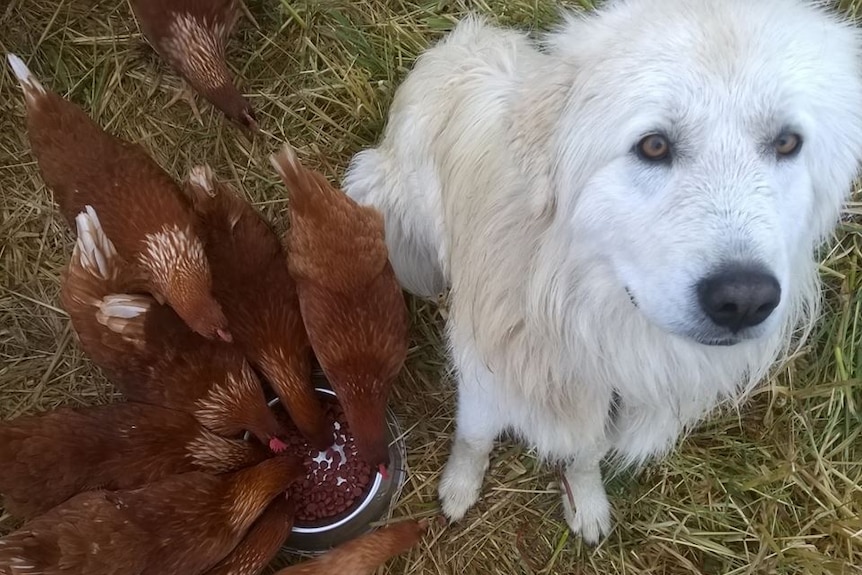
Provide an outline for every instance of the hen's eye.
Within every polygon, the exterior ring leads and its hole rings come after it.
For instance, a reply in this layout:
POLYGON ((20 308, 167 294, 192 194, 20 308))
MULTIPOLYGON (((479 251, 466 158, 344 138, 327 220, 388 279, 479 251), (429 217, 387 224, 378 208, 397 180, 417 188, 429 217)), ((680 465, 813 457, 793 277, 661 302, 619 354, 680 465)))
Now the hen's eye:
POLYGON ((802 146, 802 138, 797 134, 790 132, 782 132, 775 140, 773 144, 775 150, 779 157, 788 157, 796 154, 802 146))
POLYGON ((639 157, 644 160, 652 162, 657 162, 665 160, 669 157, 671 147, 667 137, 661 134, 649 134, 641 139, 637 145, 637 152, 639 157))

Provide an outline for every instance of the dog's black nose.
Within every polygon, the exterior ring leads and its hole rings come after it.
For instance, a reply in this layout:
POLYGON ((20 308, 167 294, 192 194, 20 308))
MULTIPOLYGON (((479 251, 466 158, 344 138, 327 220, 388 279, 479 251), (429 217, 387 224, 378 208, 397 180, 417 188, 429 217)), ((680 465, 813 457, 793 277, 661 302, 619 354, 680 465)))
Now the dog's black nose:
POLYGON ((728 328, 734 332, 760 324, 768 317, 779 304, 781 295, 780 285, 776 278, 759 267, 737 265, 728 267, 701 280, 696 287, 700 306, 706 314, 716 325, 728 328))

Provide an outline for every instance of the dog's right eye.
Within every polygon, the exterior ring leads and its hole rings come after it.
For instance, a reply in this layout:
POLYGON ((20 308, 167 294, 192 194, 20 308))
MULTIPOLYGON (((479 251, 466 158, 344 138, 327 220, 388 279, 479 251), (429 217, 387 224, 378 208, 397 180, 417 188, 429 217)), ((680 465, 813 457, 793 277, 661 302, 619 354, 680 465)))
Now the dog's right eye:
POLYGON ((670 156, 671 148, 670 143, 666 136, 658 133, 653 133, 645 136, 639 141, 636 147, 636 151, 639 157, 643 160, 651 162, 659 162, 666 161, 670 156))

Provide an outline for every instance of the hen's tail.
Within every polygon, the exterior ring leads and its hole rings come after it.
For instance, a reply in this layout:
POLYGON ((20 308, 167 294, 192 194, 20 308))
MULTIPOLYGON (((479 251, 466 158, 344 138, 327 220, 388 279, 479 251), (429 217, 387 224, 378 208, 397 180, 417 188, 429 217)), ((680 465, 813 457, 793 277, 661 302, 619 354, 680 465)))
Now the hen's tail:
POLYGON ((205 238, 208 231, 215 232, 212 220, 214 216, 214 212, 218 211, 217 206, 221 199, 213 171, 208 165, 197 165, 190 170, 184 186, 184 192, 190 200, 194 210, 198 215, 202 225, 201 233, 205 238))
POLYGON ((193 199, 203 200, 214 197, 216 194, 215 187, 213 182, 214 176, 212 169, 207 165, 199 165, 194 167, 189 171, 188 182, 188 189, 193 199))
MULTIPOLYGON (((428 530, 429 522, 425 520, 416 521, 412 520, 388 525, 356 541, 356 545, 352 549, 348 549, 341 559, 344 563, 345 571, 349 571, 349 567, 361 565, 362 573, 371 573, 383 563, 396 556, 407 551, 418 543, 428 530)), ((341 572, 337 568, 334 572, 341 572)))
POLYGON ((63 278, 61 296, 64 306, 74 321, 77 313, 90 313, 99 306, 103 297, 118 290, 118 280, 123 263, 113 244, 103 231, 98 217, 92 206, 87 205, 76 217, 77 237, 69 264, 63 278))
POLYGON ((184 190, 192 203, 194 209, 200 217, 204 228, 201 233, 212 240, 214 234, 221 234, 225 231, 233 232, 242 219, 241 234, 250 233, 273 237, 274 244, 278 243, 274 234, 263 219, 249 203, 237 190, 225 182, 220 182, 209 165, 197 165, 190 170, 184 190))
POLYGON ((289 143, 285 143, 281 151, 270 156, 270 161, 283 180, 290 193, 290 204, 291 210, 306 211, 315 204, 345 203, 346 197, 338 190, 334 189, 323 175, 302 165, 294 149, 289 143))
POLYGON ((34 76, 21 58, 15 54, 9 53, 7 59, 12 70, 22 87, 25 95, 25 100, 29 107, 36 104, 38 98, 45 95, 46 91, 40 82, 34 76))
POLYGON ((77 228, 77 240, 73 250, 72 261, 94 277, 106 281, 116 276, 119 257, 113 244, 104 232, 95 209, 88 204, 83 211, 79 213, 75 220, 77 228))
POLYGON ((290 227, 288 233, 290 271, 295 277, 326 285, 328 289, 344 292, 363 286, 378 276, 388 261, 388 254, 385 242, 383 216, 373 208, 359 205, 340 190, 330 184, 323 174, 305 167, 300 162, 294 150, 288 143, 280 152, 271 156, 271 162, 289 190, 290 227))
POLYGON ((137 278, 133 268, 129 267, 116 251, 114 246, 103 230, 96 211, 89 205, 76 216, 77 238, 68 267, 63 275, 60 297, 62 305, 69 315, 83 348, 97 362, 106 355, 127 353, 129 345, 136 346, 143 342, 146 314, 156 302, 150 295, 123 293, 134 290, 137 278), (108 331, 118 336, 109 336, 108 331))
POLYGON ((137 296, 124 294, 135 282, 134 272, 118 254, 113 244, 104 232, 95 209, 88 204, 76 217, 77 237, 69 267, 71 276, 78 279, 70 281, 75 286, 89 285, 90 292, 99 296, 101 307, 107 307, 120 317, 128 318, 135 317, 149 308, 149 303, 144 304, 140 301, 153 301, 150 296, 137 296))

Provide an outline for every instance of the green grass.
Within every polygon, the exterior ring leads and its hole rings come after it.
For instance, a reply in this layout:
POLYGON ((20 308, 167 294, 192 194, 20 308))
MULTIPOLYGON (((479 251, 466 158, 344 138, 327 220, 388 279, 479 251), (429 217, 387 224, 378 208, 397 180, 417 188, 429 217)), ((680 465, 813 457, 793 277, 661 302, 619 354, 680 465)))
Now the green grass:
MULTIPOLYGON (((616 476, 609 484, 617 524, 611 536, 595 550, 585 547, 565 526, 554 471, 540 468, 522 447, 505 442, 495 453, 480 504, 455 526, 435 530, 422 546, 389 566, 390 573, 430 574, 559 573, 594 574, 829 574, 862 572, 862 297, 862 202, 851 204, 835 245, 824 254, 825 313, 807 348, 737 412, 718 415, 691 434, 669 458, 638 473, 616 476)), ((181 84, 143 42, 124 0, 10 0, 0 7, 0 50, 19 53, 48 87, 81 104, 104 127, 144 146, 179 180, 194 163, 209 162, 220 177, 240 187, 280 227, 286 198, 266 159, 286 138, 298 147, 304 160, 339 179, 351 154, 377 141, 392 94, 418 54, 468 9, 486 13, 503 23, 537 31, 555 20, 553 1, 253 0, 247 5, 254 20, 242 19, 230 48, 230 61, 256 108, 266 135, 252 141, 230 126, 205 101, 197 99, 204 123, 198 123, 186 102, 163 108, 181 84)), ((63 404, 75 405, 109 401, 113 390, 80 353, 57 299, 59 274, 71 251, 70 234, 58 218, 29 151, 20 90, 3 64, 0 74, 0 416, 6 418, 63 404)), ((414 301, 413 344, 407 368, 391 402, 408 434, 410 477, 396 516, 426 516, 437 512, 436 486, 452 432, 454 393, 447 375, 441 328, 445 308, 414 301)), ((843 1, 842 8, 856 14, 862 1, 843 1)), ((15 526, 8 516, 0 515, 0 532, 15 526)))

